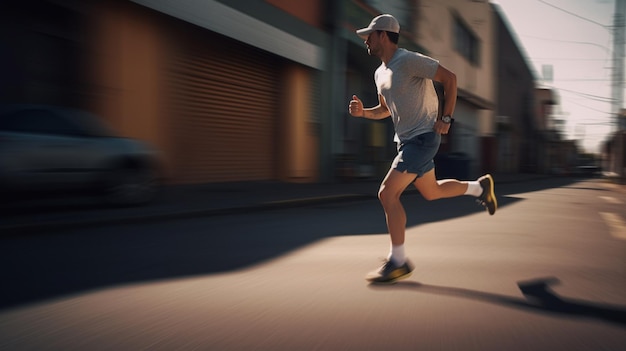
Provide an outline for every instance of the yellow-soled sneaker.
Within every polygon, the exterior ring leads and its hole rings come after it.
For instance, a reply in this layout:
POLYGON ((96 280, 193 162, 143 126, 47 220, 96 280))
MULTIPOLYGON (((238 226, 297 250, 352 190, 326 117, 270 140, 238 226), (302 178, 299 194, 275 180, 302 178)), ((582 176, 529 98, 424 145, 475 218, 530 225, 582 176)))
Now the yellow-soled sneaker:
POLYGON ((478 200, 482 205, 486 207, 486 208, 491 216, 496 212, 497 208, 497 201, 494 189, 494 181, 491 175, 487 174, 477 179, 483 190, 482 194, 479 196, 478 200))
POLYGON ((395 265, 392 260, 386 259, 383 264, 378 270, 367 273, 366 280, 372 283, 393 283, 399 280, 408 278, 411 275, 414 268, 412 264, 407 260, 403 265, 399 266, 395 265))

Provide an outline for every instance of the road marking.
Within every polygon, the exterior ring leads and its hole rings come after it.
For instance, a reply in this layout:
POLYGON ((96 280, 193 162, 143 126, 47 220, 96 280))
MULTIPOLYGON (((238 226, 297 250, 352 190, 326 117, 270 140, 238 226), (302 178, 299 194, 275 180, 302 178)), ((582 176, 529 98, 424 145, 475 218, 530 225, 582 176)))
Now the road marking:
POLYGON ((609 196, 600 196, 600 198, 612 204, 624 204, 622 203, 624 202, 619 199, 609 196))
POLYGON ((609 227, 612 236, 618 239, 626 240, 626 223, 620 215, 614 213, 608 212, 600 212, 600 214, 609 227))

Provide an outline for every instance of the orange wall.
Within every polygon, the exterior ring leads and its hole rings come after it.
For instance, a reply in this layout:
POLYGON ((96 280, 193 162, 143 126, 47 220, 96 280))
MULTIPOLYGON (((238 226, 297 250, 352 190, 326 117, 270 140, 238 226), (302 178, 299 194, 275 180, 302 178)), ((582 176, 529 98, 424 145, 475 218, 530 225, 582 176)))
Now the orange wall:
POLYGON ((165 111, 163 104, 163 54, 162 41, 159 37, 159 28, 153 19, 131 3, 111 1, 103 4, 96 25, 96 38, 93 42, 95 55, 92 75, 100 88, 94 110, 108 122, 118 135, 140 139, 150 143, 163 153, 166 168, 168 167, 167 156, 169 147, 165 111))
POLYGON ((293 64, 286 67, 283 76, 282 98, 283 102, 281 117, 281 136, 279 146, 281 163, 279 170, 281 180, 295 182, 310 182, 318 179, 318 142, 311 123, 311 94, 310 90, 311 84, 310 73, 306 68, 293 64))
MULTIPOLYGON (((112 1, 103 3, 96 26, 97 34, 93 42, 95 55, 92 74, 100 89, 94 110, 106 119, 119 135, 142 139, 152 144, 162 153, 165 176, 175 183, 180 180, 180 173, 184 171, 177 168, 175 144, 171 118, 168 114, 168 89, 166 67, 168 61, 167 28, 160 19, 134 4, 123 1, 112 1)), ((280 99, 281 103, 277 116, 280 120, 277 131, 281 137, 276 142, 280 160, 277 168, 279 180, 295 182, 312 182, 318 179, 318 140, 312 125, 311 92, 311 71, 303 66, 291 63, 286 65, 281 73, 282 83, 280 99)), ((314 10, 316 1, 302 3, 296 8, 291 1, 272 0, 277 6, 282 4, 299 12, 310 21, 319 18, 319 11, 314 10)))

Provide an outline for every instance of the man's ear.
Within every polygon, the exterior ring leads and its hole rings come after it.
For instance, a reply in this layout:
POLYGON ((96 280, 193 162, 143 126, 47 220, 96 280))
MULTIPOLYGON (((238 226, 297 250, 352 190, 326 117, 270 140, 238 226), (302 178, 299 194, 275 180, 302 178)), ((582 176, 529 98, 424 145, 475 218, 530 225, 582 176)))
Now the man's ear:
POLYGON ((387 39, 386 40, 386 41, 390 41, 390 38, 388 36, 386 31, 380 31, 379 33, 378 31, 379 37, 381 36, 387 39))

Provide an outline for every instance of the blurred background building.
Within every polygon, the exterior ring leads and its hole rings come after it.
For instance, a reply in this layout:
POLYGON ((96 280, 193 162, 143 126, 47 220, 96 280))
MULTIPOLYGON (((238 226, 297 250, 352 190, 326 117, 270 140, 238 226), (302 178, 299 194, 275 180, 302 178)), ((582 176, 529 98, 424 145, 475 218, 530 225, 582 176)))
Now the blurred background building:
MULTIPOLYGON (((43 103, 83 108, 99 114, 122 135, 147 140, 163 152, 168 182, 191 183, 270 180, 296 182, 327 182, 382 177, 395 153, 391 120, 373 121, 351 118, 346 111, 351 96, 357 93, 368 107, 378 102, 372 74, 381 61, 368 55, 363 43, 353 32, 381 13, 392 13, 401 23, 400 46, 430 55, 457 74, 459 95, 452 132, 444 138, 438 159, 438 175, 471 178, 485 172, 505 173, 526 172, 570 172, 578 161, 577 142, 563 140, 551 112, 558 100, 554 91, 538 88, 534 77, 499 7, 485 0, 232 0, 107 0, 12 0, 1 3, 0 42, 0 103, 43 103)), ((612 142, 606 149, 624 148, 612 142)))

